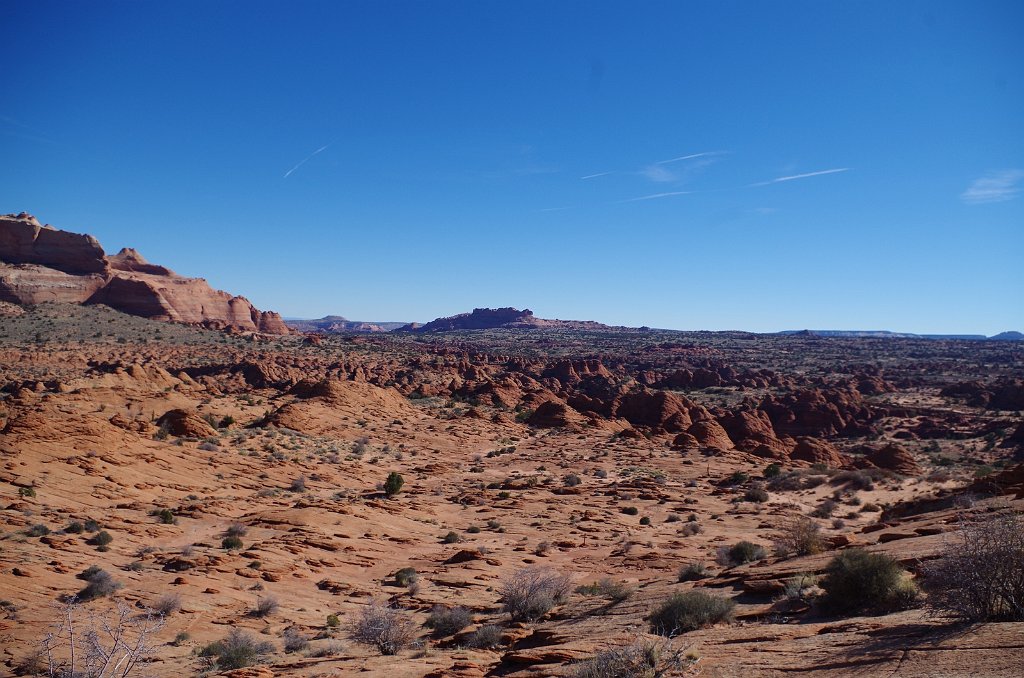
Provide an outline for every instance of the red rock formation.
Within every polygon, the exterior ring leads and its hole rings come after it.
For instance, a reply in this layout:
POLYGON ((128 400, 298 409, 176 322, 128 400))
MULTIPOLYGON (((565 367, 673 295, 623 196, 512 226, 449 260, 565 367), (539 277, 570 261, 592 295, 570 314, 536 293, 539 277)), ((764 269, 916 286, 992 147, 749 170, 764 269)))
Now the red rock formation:
POLYGON ((181 277, 168 268, 148 263, 136 250, 126 249, 108 258, 95 238, 53 229, 42 225, 33 217, 22 214, 0 216, 0 301, 29 305, 47 302, 104 304, 122 312, 154 319, 202 325, 215 328, 282 334, 291 332, 277 313, 260 311, 244 298, 213 289, 202 279, 181 277))
POLYGON ((717 421, 712 419, 696 422, 689 428, 687 432, 696 439, 702 446, 715 448, 723 450, 727 450, 733 448, 733 443, 723 428, 717 421))
POLYGON ((840 468, 848 466, 849 462, 832 444, 822 440, 810 437, 802 437, 797 440, 796 446, 790 455, 791 459, 816 464, 823 464, 831 468, 840 468))
POLYGON ((889 470, 905 475, 918 475, 922 470, 912 455, 906 449, 891 443, 866 455, 866 460, 878 468, 889 470))
POLYGON ((554 401, 546 401, 536 408, 527 421, 529 425, 541 428, 568 428, 577 427, 585 423, 585 418, 566 404, 554 401))

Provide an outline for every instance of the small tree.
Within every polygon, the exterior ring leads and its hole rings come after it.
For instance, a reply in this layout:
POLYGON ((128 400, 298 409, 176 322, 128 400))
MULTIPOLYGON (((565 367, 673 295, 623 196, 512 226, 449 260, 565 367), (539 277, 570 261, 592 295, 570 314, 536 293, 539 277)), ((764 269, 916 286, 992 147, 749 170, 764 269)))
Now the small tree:
POLYGON ((385 494, 390 498, 400 492, 404 484, 404 479, 399 473, 392 471, 389 474, 384 484, 384 488, 385 494))
POLYGON ((979 523, 962 525, 957 539, 946 544, 941 558, 923 568, 929 607, 946 612, 967 621, 1024 621, 1024 522, 1015 514, 993 516, 979 523))
POLYGON ((530 621, 540 619, 554 606, 564 601, 571 589, 571 577, 546 568, 533 567, 519 570, 504 581, 500 590, 505 611, 516 621, 530 621))
POLYGON ((359 643, 374 646, 384 655, 394 655, 412 643, 416 637, 416 625, 404 611, 381 605, 374 601, 363 608, 349 626, 349 634, 351 639, 359 643))
POLYGON ((73 599, 60 607, 60 618, 52 631, 46 635, 41 644, 41 653, 45 659, 49 676, 86 676, 98 678, 127 678, 153 653, 155 646, 151 638, 163 625, 163 618, 145 614, 139 617, 130 606, 122 601, 117 601, 113 608, 93 609, 80 621, 77 600, 73 599))

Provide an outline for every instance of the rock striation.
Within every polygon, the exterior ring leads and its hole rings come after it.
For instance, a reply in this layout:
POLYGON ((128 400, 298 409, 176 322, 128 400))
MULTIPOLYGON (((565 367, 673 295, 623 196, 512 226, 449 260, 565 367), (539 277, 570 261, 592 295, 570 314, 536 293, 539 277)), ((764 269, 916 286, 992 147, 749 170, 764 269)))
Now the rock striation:
POLYGON ((277 313, 260 311, 243 297, 212 289, 204 279, 183 277, 165 267, 148 263, 136 250, 127 248, 112 256, 107 256, 97 240, 91 236, 61 231, 40 223, 34 216, 22 214, 0 216, 0 301, 23 305, 34 305, 47 302, 86 304, 103 304, 125 313, 152 319, 199 325, 213 328, 287 335, 290 331, 277 313))

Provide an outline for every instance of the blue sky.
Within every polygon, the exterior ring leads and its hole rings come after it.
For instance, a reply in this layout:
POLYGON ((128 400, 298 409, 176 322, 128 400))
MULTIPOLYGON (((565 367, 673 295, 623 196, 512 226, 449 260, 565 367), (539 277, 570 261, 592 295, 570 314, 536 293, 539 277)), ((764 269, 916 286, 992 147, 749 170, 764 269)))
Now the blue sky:
POLYGON ((426 320, 483 306, 530 307, 537 315, 669 328, 773 330, 815 328, 991 333, 1024 327, 1024 2, 1018 2, 257 2, 57 2, 10 0, 0 5, 5 37, 0 44, 0 212, 28 211, 60 228, 95 234, 109 251, 133 245, 148 258, 290 316, 337 314, 361 320, 426 320))

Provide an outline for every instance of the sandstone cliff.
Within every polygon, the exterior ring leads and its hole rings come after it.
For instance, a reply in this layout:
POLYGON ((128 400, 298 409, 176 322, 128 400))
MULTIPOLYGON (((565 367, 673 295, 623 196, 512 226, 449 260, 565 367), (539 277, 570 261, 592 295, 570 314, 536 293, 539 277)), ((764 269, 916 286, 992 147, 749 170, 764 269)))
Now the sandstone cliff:
POLYGON ((107 256, 97 240, 91 236, 56 230, 27 214, 0 216, 0 301, 28 305, 50 302, 88 304, 104 304, 125 313, 154 319, 202 325, 208 327, 286 335, 290 331, 276 312, 260 312, 246 298, 212 289, 204 279, 182 277, 165 267, 148 263, 136 250, 127 248, 112 256, 107 256))

